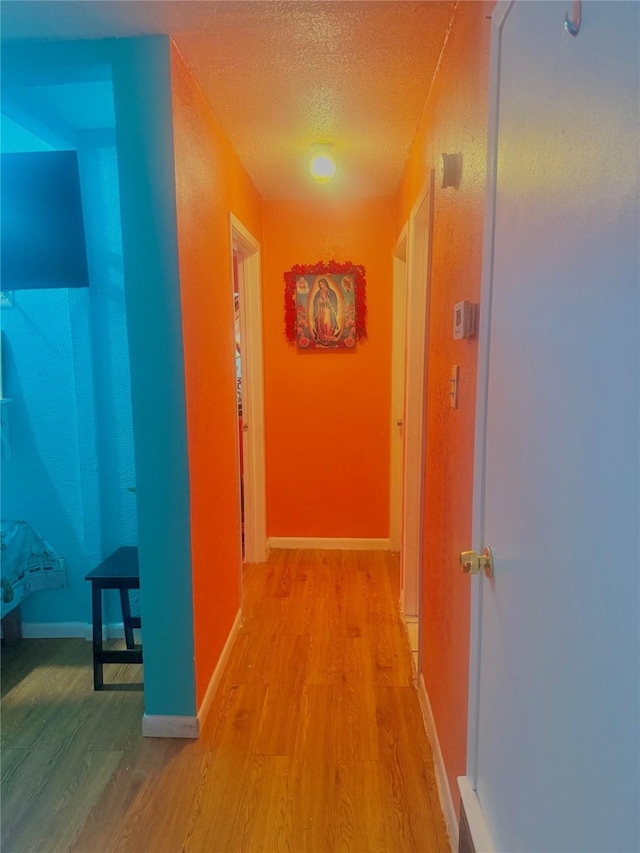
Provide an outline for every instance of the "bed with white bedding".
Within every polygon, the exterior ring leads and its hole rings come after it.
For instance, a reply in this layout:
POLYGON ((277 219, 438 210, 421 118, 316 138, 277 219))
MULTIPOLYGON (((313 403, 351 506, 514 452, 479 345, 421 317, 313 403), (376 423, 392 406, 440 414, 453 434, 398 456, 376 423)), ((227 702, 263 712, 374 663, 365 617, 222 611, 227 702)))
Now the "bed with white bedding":
POLYGON ((67 581, 65 560, 31 525, 23 521, 1 521, 0 526, 1 607, 2 619, 13 610, 30 594, 37 591, 62 588, 66 586, 67 581))

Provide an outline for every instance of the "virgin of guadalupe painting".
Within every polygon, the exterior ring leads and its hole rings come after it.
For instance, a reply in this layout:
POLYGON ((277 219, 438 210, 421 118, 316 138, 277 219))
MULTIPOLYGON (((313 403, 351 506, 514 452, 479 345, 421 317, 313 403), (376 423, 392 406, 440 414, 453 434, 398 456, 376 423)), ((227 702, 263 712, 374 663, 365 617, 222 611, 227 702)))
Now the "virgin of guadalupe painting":
POLYGON ((296 342, 299 349, 321 349, 354 348, 356 344, 356 332, 355 290, 353 284, 353 277, 342 274, 300 275, 296 281, 296 342))

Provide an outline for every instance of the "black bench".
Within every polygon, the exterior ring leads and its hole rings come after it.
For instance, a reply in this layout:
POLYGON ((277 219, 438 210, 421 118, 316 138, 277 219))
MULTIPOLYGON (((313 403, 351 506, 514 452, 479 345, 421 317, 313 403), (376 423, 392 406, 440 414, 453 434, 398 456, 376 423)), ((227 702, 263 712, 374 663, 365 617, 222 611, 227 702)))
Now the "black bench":
POLYGON ((92 588, 93 652, 94 690, 100 690, 103 686, 103 665, 107 663, 141 664, 143 661, 142 648, 134 645, 133 628, 141 628, 140 617, 132 616, 130 610, 129 589, 140 589, 138 562, 138 548, 134 546, 125 546, 119 548, 88 574, 85 579, 91 582, 92 588), (126 645, 126 650, 104 650, 102 635, 103 618, 102 613, 102 589, 119 589, 126 645))

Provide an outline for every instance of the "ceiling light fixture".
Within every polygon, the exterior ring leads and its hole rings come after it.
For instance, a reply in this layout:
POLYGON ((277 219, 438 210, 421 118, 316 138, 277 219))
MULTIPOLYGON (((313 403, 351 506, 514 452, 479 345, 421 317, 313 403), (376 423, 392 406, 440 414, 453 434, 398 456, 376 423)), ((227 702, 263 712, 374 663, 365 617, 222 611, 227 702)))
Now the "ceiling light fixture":
POLYGON ((332 153, 333 144, 329 143, 322 143, 318 142, 312 144, 313 152, 311 161, 309 167, 311 174, 316 182, 320 184, 324 184, 329 183, 335 174, 336 170, 336 163, 332 153))

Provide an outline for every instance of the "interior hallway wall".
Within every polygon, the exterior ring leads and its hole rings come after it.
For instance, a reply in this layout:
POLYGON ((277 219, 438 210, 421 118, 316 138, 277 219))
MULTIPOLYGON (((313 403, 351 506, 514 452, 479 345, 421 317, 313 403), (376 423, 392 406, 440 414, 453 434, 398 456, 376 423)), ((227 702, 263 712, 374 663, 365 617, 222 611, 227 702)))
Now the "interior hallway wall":
MULTIPOLYGON (((78 153, 90 286, 86 288, 28 289, 15 292, 13 308, 2 309, 2 324, 5 334, 5 372, 10 388, 14 451, 11 460, 3 460, 3 517, 28 520, 64 556, 67 566, 67 587, 54 593, 47 591, 29 596, 21 606, 26 633, 54 630, 70 636, 84 635, 91 620, 90 589, 83 577, 103 558, 121 544, 136 544, 136 496, 127 489, 135 486, 129 359, 125 311, 117 164, 114 144, 98 147, 82 145, 78 153)), ((54 148, 27 129, 2 116, 2 151, 50 150, 54 148)), ((107 623, 123 621, 116 593, 105 592, 107 623)), ((79 96, 73 85, 67 84, 69 100, 79 96)))
MULTIPOLYGON (((96 464, 99 495, 99 559, 86 554, 87 571, 122 545, 138 545, 137 510, 131 394, 130 364, 125 302, 118 168, 115 143, 98 145, 84 143, 78 152, 90 282, 89 293, 93 398, 89 401, 94 423, 96 464)), ((106 620, 109 624, 122 623, 122 615, 119 596, 116 590, 106 590, 103 595, 106 620)), ((139 593, 131 590, 130 597, 135 612, 139 613, 139 593)), ((90 618, 89 584, 84 582, 88 622, 90 618)), ((91 467, 84 476, 91 477, 91 467)), ((85 513, 89 497, 85 496, 85 513)), ((82 398, 87 403, 86 393, 82 398)))
POLYGON ((269 537, 387 538, 389 534, 389 503, 391 356, 392 263, 394 199, 390 198, 264 202, 264 272, 263 295, 267 501, 267 532, 269 537), (296 265, 333 260, 364 265, 367 279, 368 339, 352 350, 299 352, 284 336, 284 272, 296 265))
POLYGON ((196 706, 200 705, 240 606, 241 546, 233 292, 228 211, 232 211, 259 241, 261 237, 261 200, 178 50, 172 43, 171 58, 179 267, 184 341, 186 398, 191 501, 191 545, 192 549, 196 694, 196 706))
MULTIPOLYGON (((84 288, 20 289, 13 294, 13 306, 1 308, 3 395, 14 401, 8 407, 11 441, 11 459, 1 458, 2 519, 27 521, 66 559, 68 584, 65 589, 41 591, 28 596, 21 606, 23 622, 82 622, 88 619, 88 611, 84 600, 86 567, 83 558, 86 530, 98 531, 96 489, 85 520, 82 503, 81 461, 95 465, 95 447, 82 441, 79 427, 76 383, 88 378, 77 376, 77 369, 88 370, 88 363, 81 365, 74 353, 89 353, 88 289, 84 288)), ((0 145, 3 152, 54 151, 52 146, 22 126, 3 116, 0 145)), ((95 538, 88 544, 98 550, 95 538)))
POLYGON ((400 232, 431 168, 436 169, 428 361, 427 422, 424 521, 423 610, 423 675, 433 712, 453 799, 458 802, 456 777, 465 773, 469 653, 470 585, 458 565, 458 553, 471 547, 471 529, 477 338, 453 341, 453 305, 462 299, 479 302, 481 274, 486 153, 490 19, 493 2, 459 3, 398 192, 396 235, 400 232), (441 188, 441 153, 462 154, 462 173, 459 188, 441 188), (449 404, 451 366, 460 365, 459 406, 455 411, 449 404))
POLYGON ((85 145, 79 150, 79 164, 82 190, 90 282, 91 326, 98 464, 99 468, 101 547, 104 558, 120 546, 137 544, 137 528, 134 457, 129 349, 126 318, 117 156, 114 143, 99 146, 85 145))
POLYGON ((172 44, 166 35, 141 38, 72 43, 75 55, 100 51, 112 63, 121 208, 127 325, 130 352, 132 409, 134 429, 141 595, 140 600, 145 649, 144 678, 145 715, 159 717, 196 715, 194 655, 190 493, 185 395, 184 353, 176 223, 176 204, 170 57, 172 44))

